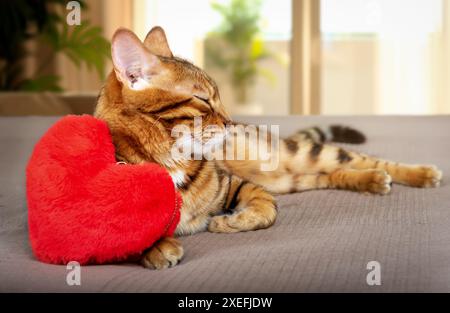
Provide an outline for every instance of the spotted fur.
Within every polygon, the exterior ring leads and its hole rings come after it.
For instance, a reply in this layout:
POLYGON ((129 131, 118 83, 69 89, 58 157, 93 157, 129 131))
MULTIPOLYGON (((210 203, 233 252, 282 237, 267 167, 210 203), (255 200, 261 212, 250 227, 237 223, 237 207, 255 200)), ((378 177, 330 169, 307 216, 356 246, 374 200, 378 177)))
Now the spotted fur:
MULTIPOLYGON (((262 160, 249 160, 251 145, 245 147, 246 157, 242 160, 173 159, 171 149, 176 140, 170 135, 175 126, 184 125, 194 131, 194 117, 202 117, 202 126, 205 130, 208 125, 216 125, 223 129, 231 121, 220 99, 218 88, 212 79, 203 71, 185 60, 172 56, 163 29, 156 27, 150 31, 143 44, 131 31, 120 29, 113 36, 112 49, 114 69, 108 77, 98 99, 95 115, 108 123, 116 149, 117 160, 135 164, 154 161, 169 170, 183 199, 180 222, 176 231, 177 236, 204 231, 227 233, 267 228, 275 222, 277 213, 276 203, 272 194, 329 188, 343 189, 380 194, 387 194, 391 189, 391 181, 417 187, 434 187, 438 185, 442 175, 434 166, 408 165, 382 160, 331 145, 327 141, 363 142, 366 138, 358 131, 340 126, 332 126, 327 132, 315 127, 303 130, 280 142, 278 167, 271 171, 261 171, 262 160)), ((184 251, 176 238, 163 238, 143 255, 142 262, 145 267, 158 269, 174 266, 182 257, 184 251)), ((229 145, 239 145, 238 139, 229 145)))

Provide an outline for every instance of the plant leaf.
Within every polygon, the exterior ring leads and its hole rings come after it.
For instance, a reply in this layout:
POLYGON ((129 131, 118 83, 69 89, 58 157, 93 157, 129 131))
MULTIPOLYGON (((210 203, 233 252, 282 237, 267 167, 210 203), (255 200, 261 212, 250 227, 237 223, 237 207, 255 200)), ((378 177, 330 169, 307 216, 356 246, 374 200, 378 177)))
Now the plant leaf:
POLYGON ((24 81, 20 89, 27 91, 53 91, 58 92, 62 91, 62 89, 59 84, 60 77, 56 75, 44 75, 33 79, 29 79, 24 81))

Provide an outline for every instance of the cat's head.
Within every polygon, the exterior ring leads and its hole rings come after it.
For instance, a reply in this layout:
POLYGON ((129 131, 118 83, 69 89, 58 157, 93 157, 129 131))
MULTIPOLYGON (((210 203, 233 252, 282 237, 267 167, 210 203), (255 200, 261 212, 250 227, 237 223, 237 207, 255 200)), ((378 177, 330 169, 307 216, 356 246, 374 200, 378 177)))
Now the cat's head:
MULTIPOLYGON (((201 69, 189 62, 173 55, 169 47, 165 33, 161 27, 154 27, 147 35, 143 43, 132 31, 123 28, 116 30, 112 40, 112 57, 114 69, 110 75, 101 93, 97 104, 96 115, 109 121, 113 135, 121 131, 113 127, 118 127, 117 118, 121 115, 134 116, 149 123, 148 129, 153 130, 140 135, 152 137, 151 144, 157 145, 153 150, 159 150, 161 155, 166 155, 179 140, 180 130, 183 134, 182 146, 187 145, 192 149, 192 143, 199 144, 205 147, 221 143, 227 134, 226 126, 230 120, 228 115, 220 99, 218 88, 214 81, 201 69), (183 129, 189 129, 187 138, 183 129), (175 137, 174 130, 179 134, 175 137)), ((116 147, 121 146, 116 137, 116 147)))
POLYGON ((112 41, 112 57, 115 75, 122 85, 121 94, 124 105, 139 109, 148 113, 157 114, 159 118, 169 120, 202 117, 208 123, 214 122, 220 126, 228 121, 229 117, 221 102, 217 85, 204 71, 186 60, 173 56, 163 29, 155 26, 147 35, 142 43, 135 34, 129 30, 121 28, 115 32, 112 41))

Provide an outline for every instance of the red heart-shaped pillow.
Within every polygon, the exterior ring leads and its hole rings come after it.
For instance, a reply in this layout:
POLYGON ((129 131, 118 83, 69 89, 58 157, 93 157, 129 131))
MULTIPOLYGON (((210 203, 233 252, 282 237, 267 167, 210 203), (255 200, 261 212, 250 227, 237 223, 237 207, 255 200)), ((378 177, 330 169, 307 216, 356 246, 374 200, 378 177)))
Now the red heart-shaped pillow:
POLYGON ((155 164, 129 165, 116 164, 114 148, 109 130, 106 123, 88 115, 64 117, 51 127, 36 145, 27 167, 27 187, 29 234, 33 251, 38 259, 45 262, 63 264, 77 260, 80 264, 95 263, 104 263, 123 260, 140 253, 162 237, 173 233, 179 220, 181 200, 167 171, 155 164))

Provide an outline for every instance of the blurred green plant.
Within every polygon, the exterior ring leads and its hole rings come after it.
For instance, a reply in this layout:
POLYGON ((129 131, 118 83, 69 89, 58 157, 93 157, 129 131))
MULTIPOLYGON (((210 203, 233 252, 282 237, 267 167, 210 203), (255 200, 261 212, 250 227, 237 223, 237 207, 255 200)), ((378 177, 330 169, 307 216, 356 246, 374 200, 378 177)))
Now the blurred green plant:
POLYGON ((205 41, 205 59, 206 65, 216 67, 226 71, 230 80, 237 104, 245 104, 248 100, 248 89, 253 86, 258 75, 263 75, 272 82, 275 82, 275 77, 270 71, 259 66, 259 61, 274 56, 271 52, 267 50, 261 37, 260 16, 260 11, 263 0, 230 0, 229 4, 221 4, 215 1, 211 3, 212 8, 220 14, 222 18, 220 25, 208 34, 205 41))
MULTIPOLYGON (((90 25, 88 21, 82 21, 80 25, 69 26, 66 22, 67 6, 67 0, 17 0, 13 1, 0 1, 0 90, 5 91, 9 90, 42 91, 63 91, 59 84, 60 79, 59 75, 50 75, 43 72, 58 52, 67 56, 78 68, 84 63, 89 69, 95 69, 100 77, 103 79, 105 63, 110 53, 110 44, 101 34, 102 28, 90 25), (47 59, 36 56, 38 63, 36 72, 29 78, 25 77, 24 70, 24 60, 29 54, 24 44, 32 38, 48 46, 52 52, 47 59)), ((85 1, 81 0, 80 5, 83 11, 87 9, 85 1)))

